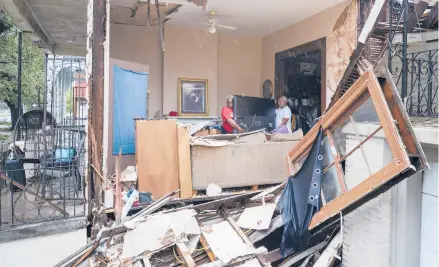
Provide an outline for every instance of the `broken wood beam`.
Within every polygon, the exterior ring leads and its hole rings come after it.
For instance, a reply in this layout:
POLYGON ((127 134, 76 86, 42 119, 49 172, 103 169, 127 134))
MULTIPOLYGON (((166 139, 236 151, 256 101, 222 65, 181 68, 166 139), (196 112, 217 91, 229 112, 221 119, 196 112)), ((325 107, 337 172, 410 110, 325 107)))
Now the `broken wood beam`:
POLYGON ((212 262, 215 261, 215 257, 206 240, 203 234, 201 232, 200 241, 200 242, 203 248, 206 252, 208 256, 210 261, 212 262))
MULTIPOLYGON (((151 214, 168 203, 170 203, 169 202, 173 196, 179 192, 179 190, 174 190, 176 191, 171 192, 154 202, 149 206, 145 208, 131 217, 131 220, 135 218, 140 216, 142 217, 151 214)), ((123 225, 121 226, 103 231, 100 237, 103 238, 109 237, 111 235, 115 235, 126 232, 127 228, 123 225)))
MULTIPOLYGON (((226 219, 235 231, 247 245, 251 246, 251 247, 255 248, 253 244, 249 239, 248 237, 237 224, 233 218, 228 214, 227 210, 223 208, 220 212, 222 216, 226 219)), ((264 258, 260 255, 255 255, 258 260, 262 266, 264 266, 268 263, 266 263, 264 258)))
POLYGON ((150 6, 150 0, 148 0, 147 3, 147 25, 150 26, 151 26, 151 21, 150 6))
POLYGON ((115 168, 116 178, 116 186, 115 203, 114 212, 116 225, 119 225, 121 222, 122 201, 121 182, 121 170, 120 163, 121 153, 121 149, 120 147, 118 156, 116 156, 115 168))
POLYGON ((160 33, 161 46, 163 51, 165 51, 164 44, 164 27, 163 22, 161 18, 160 11, 159 3, 158 0, 155 0, 155 3, 157 12, 158 26, 160 33))
POLYGON ((278 265, 280 267, 285 267, 290 266, 296 263, 314 253, 322 249, 328 244, 328 240, 326 240, 314 246, 309 248, 304 251, 297 253, 288 258, 278 265))
POLYGON ((185 244, 181 241, 177 241, 176 244, 178 249, 185 261, 187 266, 190 267, 195 267, 196 265, 196 264, 189 251, 189 250, 185 244))
POLYGON ((260 192, 258 191, 254 191, 252 192, 240 194, 225 198, 220 199, 205 203, 197 205, 193 207, 198 212, 206 210, 212 210, 217 209, 223 206, 223 207, 227 207, 233 205, 234 205, 238 202, 245 200, 254 196, 258 194, 260 192))

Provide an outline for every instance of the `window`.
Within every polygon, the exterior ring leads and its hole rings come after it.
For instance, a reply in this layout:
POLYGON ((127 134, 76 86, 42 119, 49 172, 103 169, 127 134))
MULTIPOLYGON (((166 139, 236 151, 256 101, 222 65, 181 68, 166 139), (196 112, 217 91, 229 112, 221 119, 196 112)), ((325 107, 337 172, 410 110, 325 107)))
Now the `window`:
POLYGON ((323 205, 322 209, 314 215, 309 228, 314 228, 347 207, 389 181, 394 177, 411 167, 411 160, 406 151, 406 142, 412 143, 408 147, 418 147, 417 154, 422 157, 423 153, 419 146, 414 145, 417 141, 401 137, 397 125, 401 125, 411 128, 410 122, 401 115, 405 112, 400 106, 396 105, 395 95, 391 92, 388 80, 383 89, 375 76, 372 72, 365 72, 356 82, 335 104, 321 119, 288 155, 292 173, 297 171, 306 157, 321 125, 324 132, 322 157, 324 162, 321 194, 323 205), (393 115, 399 118, 398 123, 394 123, 393 115), (389 99, 392 103, 392 111, 388 105, 389 99))

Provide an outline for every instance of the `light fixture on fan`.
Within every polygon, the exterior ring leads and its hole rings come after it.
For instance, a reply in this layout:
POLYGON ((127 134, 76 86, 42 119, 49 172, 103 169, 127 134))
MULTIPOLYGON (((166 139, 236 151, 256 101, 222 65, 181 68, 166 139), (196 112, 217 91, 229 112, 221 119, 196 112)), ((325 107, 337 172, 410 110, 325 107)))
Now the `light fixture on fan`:
POLYGON ((204 23, 208 26, 208 32, 211 34, 215 34, 217 30, 216 28, 218 27, 230 30, 236 30, 236 28, 232 26, 227 25, 219 24, 216 17, 216 12, 214 11, 210 11, 209 13, 209 17, 208 22, 204 23))
POLYGON ((214 25, 210 25, 212 26, 209 26, 208 30, 210 34, 215 34, 216 33, 216 29, 214 25))

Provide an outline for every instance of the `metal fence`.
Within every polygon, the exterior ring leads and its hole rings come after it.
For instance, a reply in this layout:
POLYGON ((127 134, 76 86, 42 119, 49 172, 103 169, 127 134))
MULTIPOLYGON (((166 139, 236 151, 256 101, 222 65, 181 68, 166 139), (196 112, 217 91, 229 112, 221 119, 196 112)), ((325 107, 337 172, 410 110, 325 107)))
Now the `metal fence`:
MULTIPOLYGON (((393 76, 408 114, 415 117, 438 117, 438 49, 432 48, 424 39, 412 47, 408 43, 408 20, 409 14, 415 14, 418 21, 417 25, 422 25, 419 21, 421 14, 416 14, 416 3, 411 6, 407 0, 400 1, 394 0, 389 0, 388 20, 392 22, 389 31, 388 39, 389 43, 388 48, 388 67, 393 76), (402 37, 400 42, 395 44, 394 39, 398 34, 402 37)), ((419 33, 425 32, 426 29, 419 28, 413 31, 419 33)))
POLYGON ((0 180, 0 227, 5 227, 86 215, 86 208, 84 174, 84 164, 86 156, 86 148, 85 144, 86 136, 85 126, 87 122, 88 106, 88 94, 85 76, 85 59, 81 57, 50 56, 46 58, 45 86, 43 103, 37 108, 25 112, 20 118, 14 128, 12 142, 0 145, 0 170, 15 182, 0 180))
POLYGON ((438 49, 432 50, 424 50, 420 52, 412 53, 408 53, 406 57, 407 61, 407 68, 405 71, 402 67, 402 53, 396 53, 393 61, 391 70, 408 113, 410 116, 423 117, 438 117, 438 49), (407 85, 407 91, 402 90, 402 79, 403 75, 406 75, 407 85))

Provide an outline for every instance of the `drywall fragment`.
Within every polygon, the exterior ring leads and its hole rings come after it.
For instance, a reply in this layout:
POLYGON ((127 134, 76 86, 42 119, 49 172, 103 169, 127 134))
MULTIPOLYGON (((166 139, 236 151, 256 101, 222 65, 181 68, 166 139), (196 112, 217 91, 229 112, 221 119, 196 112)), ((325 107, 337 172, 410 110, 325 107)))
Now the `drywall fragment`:
POLYGON ((246 208, 242 214, 239 218, 237 222, 238 226, 245 229, 264 230, 269 229, 271 221, 274 211, 277 205, 273 203, 272 204, 268 204, 255 207, 246 208))
POLYGON ((227 221, 224 221, 219 223, 207 226, 202 227, 202 232, 210 248, 216 257, 223 263, 227 264, 232 260, 238 257, 254 253, 255 251, 252 247, 244 243, 243 241, 227 221))

